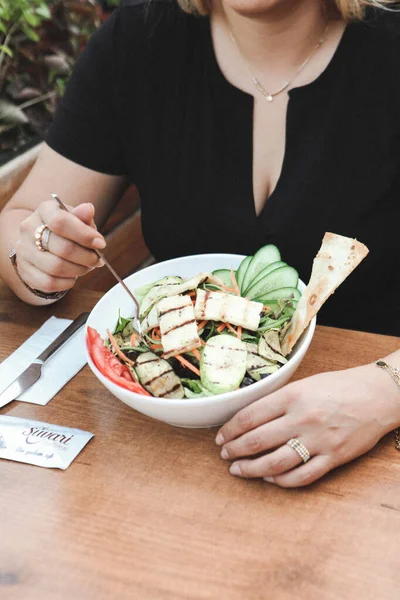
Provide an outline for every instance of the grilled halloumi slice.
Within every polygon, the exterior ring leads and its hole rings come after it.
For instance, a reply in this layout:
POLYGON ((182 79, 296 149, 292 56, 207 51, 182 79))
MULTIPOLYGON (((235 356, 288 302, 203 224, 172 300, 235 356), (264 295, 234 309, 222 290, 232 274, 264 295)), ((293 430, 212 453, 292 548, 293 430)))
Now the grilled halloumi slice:
POLYGON ((145 295, 140 302, 140 314, 139 316, 141 320, 144 315, 153 304, 158 300, 166 296, 173 295, 175 288, 182 284, 183 280, 181 277, 169 276, 156 281, 145 295))
POLYGON ((157 304, 155 304, 152 308, 148 314, 141 322, 141 326, 143 333, 147 333, 159 325, 159 323, 157 311, 157 304))
POLYGON ((195 307, 195 317, 199 320, 211 320, 224 322, 243 327, 249 330, 254 331, 258 330, 263 304, 244 298, 231 295, 226 293, 205 291, 198 289, 195 307))
POLYGON ((158 397, 180 399, 184 398, 184 390, 180 379, 175 373, 169 363, 152 352, 144 352, 137 357, 135 369, 140 382, 146 390, 148 390, 153 396, 158 397))
POLYGON ((153 306, 145 317, 141 316, 141 326, 144 333, 146 333, 159 325, 156 304, 163 298, 183 294, 184 292, 196 289, 203 281, 208 280, 213 281, 217 278, 208 273, 204 272, 184 281, 180 278, 174 277, 166 277, 155 284, 144 298, 141 304, 141 315, 145 315, 149 308, 153 306))
POLYGON ((165 298, 156 304, 161 336, 161 343, 163 347, 165 359, 166 358, 192 350, 202 345, 198 334, 194 311, 193 304, 189 296, 183 296, 182 295, 165 298))
POLYGON ((166 278, 155 283, 143 299, 140 306, 141 317, 150 306, 162 298, 182 294, 187 291, 194 290, 204 281, 209 278, 213 278, 211 274, 204 272, 184 281, 181 278, 173 277, 166 278))

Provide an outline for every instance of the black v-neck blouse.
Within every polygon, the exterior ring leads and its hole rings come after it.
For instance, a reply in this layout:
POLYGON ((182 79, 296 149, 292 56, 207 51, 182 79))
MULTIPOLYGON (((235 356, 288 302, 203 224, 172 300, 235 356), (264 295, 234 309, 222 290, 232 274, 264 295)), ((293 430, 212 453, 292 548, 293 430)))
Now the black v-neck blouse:
POLYGON ((253 97, 230 84, 221 73, 215 58, 208 19, 185 15, 171 0, 128 0, 109 18, 80 57, 46 142, 56 151, 75 162, 102 173, 125 175, 138 186, 142 200, 143 230, 148 247, 158 260, 205 252, 254 253, 262 244, 273 243, 279 247, 283 260, 295 267, 304 281, 309 279, 312 262, 326 230, 353 237, 368 245, 370 254, 321 310, 319 322, 336 326, 400 335, 400 113, 400 16, 384 12, 370 14, 366 21, 349 25, 327 69, 312 83, 289 91, 285 155, 279 183, 259 216, 255 213, 252 178, 253 97))

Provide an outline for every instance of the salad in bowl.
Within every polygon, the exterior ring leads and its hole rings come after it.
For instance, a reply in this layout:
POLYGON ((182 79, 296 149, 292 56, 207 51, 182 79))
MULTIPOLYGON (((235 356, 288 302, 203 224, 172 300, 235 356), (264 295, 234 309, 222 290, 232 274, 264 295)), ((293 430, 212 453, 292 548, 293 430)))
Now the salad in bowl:
POLYGON ((315 326, 315 314, 326 299, 368 252, 365 246, 354 240, 333 234, 326 234, 320 251, 315 259, 311 278, 307 287, 301 282, 295 269, 282 260, 278 248, 272 245, 263 246, 254 256, 241 257, 234 255, 205 255, 176 259, 155 265, 133 275, 125 280, 140 302, 140 315, 134 316, 132 302, 119 285, 105 295, 88 318, 87 337, 88 362, 94 372, 109 390, 125 402, 142 412, 170 423, 189 426, 218 425, 248 403, 284 385, 296 370, 309 346, 315 326), (141 334, 135 326, 135 318, 139 318, 141 334))

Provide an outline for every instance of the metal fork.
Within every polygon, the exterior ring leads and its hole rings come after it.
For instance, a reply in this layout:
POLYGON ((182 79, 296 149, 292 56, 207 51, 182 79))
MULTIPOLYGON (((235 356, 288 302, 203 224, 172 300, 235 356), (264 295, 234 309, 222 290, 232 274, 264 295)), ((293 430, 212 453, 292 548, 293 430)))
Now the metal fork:
MULTIPOLYGON (((136 307, 136 327, 137 331, 143 340, 143 334, 140 323, 139 318, 140 309, 139 302, 115 270, 107 260, 102 252, 96 249, 92 249, 102 261, 103 260, 105 265, 128 294, 133 301, 136 307)), ((69 212, 71 212, 56 194, 50 194, 57 202, 62 210, 69 212)))

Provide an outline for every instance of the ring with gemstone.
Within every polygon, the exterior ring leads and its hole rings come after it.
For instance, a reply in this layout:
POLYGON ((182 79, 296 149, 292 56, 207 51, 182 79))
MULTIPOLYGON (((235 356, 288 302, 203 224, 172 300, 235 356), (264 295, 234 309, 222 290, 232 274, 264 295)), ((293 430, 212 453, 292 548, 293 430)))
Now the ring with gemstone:
POLYGON ((49 240, 51 232, 51 231, 48 227, 44 227, 46 228, 43 230, 41 241, 41 244, 44 251, 49 251, 49 240))
POLYGON ((311 457, 310 453, 308 450, 298 439, 294 438, 291 438, 287 443, 300 457, 303 461, 305 464, 311 457))
POLYGON ((45 223, 36 229, 34 235, 35 239, 35 243, 39 251, 43 252, 48 251, 48 246, 49 238, 51 231, 45 223))

